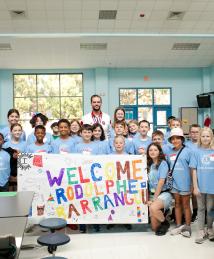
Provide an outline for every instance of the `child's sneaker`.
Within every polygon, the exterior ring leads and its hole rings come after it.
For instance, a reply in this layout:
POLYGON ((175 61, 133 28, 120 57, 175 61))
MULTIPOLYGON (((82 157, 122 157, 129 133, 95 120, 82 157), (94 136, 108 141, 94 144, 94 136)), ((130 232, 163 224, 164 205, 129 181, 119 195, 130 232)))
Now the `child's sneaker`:
POLYGON ((214 241, 214 232, 212 228, 209 228, 207 231, 208 237, 210 241, 214 241))
POLYGON ((203 230, 199 230, 195 240, 195 243, 200 244, 201 244, 207 239, 207 235, 205 231, 203 230))
POLYGON ((170 235, 176 235, 180 234, 182 229, 184 226, 183 225, 179 225, 177 226, 173 229, 170 231, 170 235))
POLYGON ((190 238, 191 236, 191 227, 187 225, 184 225, 182 229, 181 230, 181 234, 185 237, 186 237, 190 238))

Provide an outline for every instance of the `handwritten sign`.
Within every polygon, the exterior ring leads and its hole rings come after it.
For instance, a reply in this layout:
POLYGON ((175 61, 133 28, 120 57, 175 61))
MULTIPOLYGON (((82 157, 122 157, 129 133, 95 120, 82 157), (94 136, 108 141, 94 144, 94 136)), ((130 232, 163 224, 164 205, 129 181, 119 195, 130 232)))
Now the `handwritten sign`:
POLYGON ((120 223, 148 223, 148 211, 146 203, 147 199, 147 184, 146 161, 145 157, 140 156, 122 155, 96 156, 69 154, 34 154, 28 161, 28 167, 19 167, 18 172, 18 191, 24 191, 29 190, 35 192, 32 207, 32 217, 39 217, 43 216, 50 217, 61 217, 67 219, 68 223, 87 223, 97 224, 120 223))

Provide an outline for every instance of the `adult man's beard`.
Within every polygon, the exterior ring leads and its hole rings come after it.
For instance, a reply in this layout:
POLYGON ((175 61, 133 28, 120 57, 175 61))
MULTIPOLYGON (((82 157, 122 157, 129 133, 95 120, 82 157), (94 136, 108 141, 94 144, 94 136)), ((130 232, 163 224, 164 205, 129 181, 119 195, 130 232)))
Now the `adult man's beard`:
POLYGON ((93 107, 93 111, 97 112, 100 111, 101 107, 96 108, 98 107, 93 107))

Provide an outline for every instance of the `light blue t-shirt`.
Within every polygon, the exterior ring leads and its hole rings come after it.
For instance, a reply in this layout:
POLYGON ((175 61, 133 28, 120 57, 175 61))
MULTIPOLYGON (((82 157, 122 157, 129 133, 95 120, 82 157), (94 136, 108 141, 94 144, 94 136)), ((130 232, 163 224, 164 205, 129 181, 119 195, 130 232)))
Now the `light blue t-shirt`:
POLYGON ((93 143, 98 146, 99 150, 99 154, 110 154, 111 152, 109 144, 109 141, 107 140, 99 141, 101 140, 94 140, 93 143))
POLYGON ((214 149, 205 149, 200 147, 195 151, 193 156, 191 160, 190 166, 191 168, 195 168, 197 171, 198 186, 201 193, 212 194, 214 194, 214 149))
MULTIPOLYGON (((160 164, 158 168, 159 169, 156 169, 156 165, 154 164, 151 165, 149 175, 149 188, 151 192, 155 192, 156 189, 159 181, 161 179, 166 179, 169 169, 169 167, 166 161, 163 160, 160 164)), ((167 190, 167 186, 165 183, 162 188, 162 191, 167 190)))
POLYGON ((141 135, 137 136, 139 137, 133 138, 134 154, 139 155, 139 148, 143 148, 145 151, 145 153, 148 147, 151 143, 152 142, 150 137, 145 138, 147 139, 143 139, 142 140, 141 135))
POLYGON ((61 154, 74 153, 75 149, 75 140, 70 137, 67 139, 61 139, 60 137, 53 141, 53 142, 51 146, 52 146, 53 153, 57 154, 61 154))
MULTIPOLYGON (((173 188, 177 189, 177 190, 185 192, 189 192, 190 191, 191 181, 190 168, 189 166, 191 158, 191 152, 192 152, 188 147, 184 147, 184 148, 180 154, 177 161, 172 175, 173 179, 173 188)), ((167 159, 170 165, 171 170, 172 168, 179 150, 177 150, 175 151, 172 147, 171 149, 167 156, 167 159)))
POLYGON ((163 144, 162 149, 165 156, 167 156, 170 152, 171 149, 169 145, 165 144, 163 144))
POLYGON ((3 145, 3 148, 7 148, 10 147, 20 152, 24 153, 26 149, 26 143, 25 141, 21 141, 20 139, 19 143, 13 143, 10 139, 7 143, 6 141, 3 145))
POLYGON ((0 185, 1 187, 5 186, 9 179, 10 175, 10 156, 6 151, 2 150, 0 150, 0 185))
POLYGON ((136 138, 140 136, 140 133, 138 132, 134 133, 133 135, 133 133, 129 133, 128 135, 128 139, 132 139, 136 138))
MULTIPOLYGON (((47 131, 43 141, 44 143, 48 143, 50 146, 54 140, 53 139, 52 135, 49 133, 47 131)), ((27 141, 27 145, 29 145, 36 142, 36 138, 34 134, 34 132, 33 132, 28 136, 27 141)))
POLYGON ((42 145, 37 145, 34 143, 31 144, 26 147, 26 152, 29 153, 52 153, 52 149, 51 145, 47 144, 49 143, 45 143, 42 145))
POLYGON ((184 144, 185 144, 185 146, 189 148, 193 151, 196 151, 194 150, 198 149, 198 144, 196 143, 194 143, 190 140, 186 140, 184 144))
POLYGON ((100 152, 99 145, 97 145, 97 144, 93 142, 87 143, 81 142, 83 143, 78 143, 75 147, 75 153, 78 153, 86 155, 96 155, 101 154, 100 152))
MULTIPOLYGON (((9 127, 7 126, 2 129, 0 131, 3 135, 4 137, 4 141, 7 142, 10 140, 11 140, 11 132, 9 127)), ((23 131, 20 138, 22 141, 26 141, 26 135, 24 131, 23 131)))
POLYGON ((169 136, 170 138, 171 130, 169 130, 165 133, 164 138, 164 144, 171 144, 168 140, 169 136))
MULTIPOLYGON (((128 154, 134 154, 134 149, 133 140, 132 140, 125 138, 125 152, 128 154)), ((111 153, 115 152, 114 142, 114 138, 110 138, 112 139, 109 139, 109 144, 111 153)))
POLYGON ((74 140, 75 144, 81 143, 82 141, 82 137, 78 135, 73 135, 70 137, 74 140))

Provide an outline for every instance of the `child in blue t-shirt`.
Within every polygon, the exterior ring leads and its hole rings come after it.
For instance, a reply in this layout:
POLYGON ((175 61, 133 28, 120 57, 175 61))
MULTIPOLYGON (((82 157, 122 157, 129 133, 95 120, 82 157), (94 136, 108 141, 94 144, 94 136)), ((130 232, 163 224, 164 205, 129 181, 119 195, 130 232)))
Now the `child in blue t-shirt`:
MULTIPOLYGON (((121 121, 117 121, 119 122, 115 122, 114 127, 115 136, 112 138, 109 139, 109 142, 111 153, 113 153, 115 152, 114 141, 114 137, 116 136, 123 136, 127 133, 125 133, 126 126, 125 122, 121 121)), ((125 138, 125 152, 128 154, 134 154, 134 148, 132 139, 129 139, 125 138)))
POLYGON ((75 149, 75 141, 70 135, 70 122, 66 119, 60 119, 58 122, 58 126, 60 135, 57 139, 53 141, 52 146, 53 153, 58 154, 63 154, 74 153, 75 149))
POLYGON ((100 153, 101 154, 110 154, 110 148, 109 143, 106 139, 105 135, 104 130, 101 124, 97 123, 94 124, 92 129, 93 129, 92 141, 99 147, 100 153))
POLYGON ((148 135, 148 133, 150 129, 150 123, 146 120, 141 120, 139 123, 139 131, 140 135, 134 138, 133 139, 134 153, 138 155, 145 154, 146 154, 147 147, 148 147, 151 142, 151 138, 148 135))
POLYGON ((169 144, 167 145, 172 146, 168 140, 168 139, 170 136, 171 130, 174 128, 182 128, 182 125, 181 120, 173 116, 170 116, 167 121, 169 129, 166 133, 164 139, 165 144, 169 144))
POLYGON ((10 175, 10 155, 4 150, 2 148, 4 141, 4 136, 1 132, 0 135, 0 192, 3 192, 8 191, 9 183, 8 183, 10 175))
POLYGON ((12 191, 16 191, 17 189, 17 157, 19 153, 21 153, 25 152, 26 148, 26 141, 23 140, 21 136, 22 136, 23 132, 22 127, 20 124, 16 123, 16 124, 11 125, 11 134, 10 132, 11 137, 8 141, 4 143, 3 148, 7 149, 10 148, 14 150, 14 153, 16 153, 16 156, 13 156, 11 159, 11 175, 9 181, 9 190, 12 191))
POLYGON ((185 141, 185 146, 189 147, 193 151, 194 151, 198 148, 198 144, 200 129, 200 125, 196 124, 192 124, 189 129, 189 135, 190 139, 185 141))
POLYGON ((173 180, 173 187, 171 191, 174 197, 175 201, 175 207, 176 227, 171 230, 171 235, 181 234, 186 237, 191 237, 191 226, 190 228, 191 220, 190 198, 191 192, 191 185, 192 185, 190 172, 190 168, 189 166, 191 158, 191 151, 189 148, 185 147, 183 143, 184 143, 185 139, 183 134, 183 130, 180 128, 173 128, 171 131, 169 141, 173 146, 168 154, 167 158, 170 164, 170 169, 172 169, 179 152, 180 152, 179 156, 176 163, 172 174, 173 180), (185 225, 182 225, 182 210, 184 213, 185 221, 185 225))
POLYGON ((139 131, 139 125, 137 120, 130 120, 128 123, 128 139, 132 139, 140 135, 138 129, 139 131))
MULTIPOLYGON (((196 124, 192 124, 189 129, 189 135, 190 139, 185 141, 185 146, 190 148, 192 151, 193 152, 197 151, 198 147, 198 143, 200 130, 200 125, 196 124)), ((193 210, 192 216, 192 220, 190 221, 194 222, 196 220, 197 214, 197 199, 193 192, 191 197, 193 210)))
POLYGON ((194 191, 193 191, 197 198, 198 210, 198 233, 195 242, 199 244, 203 243, 208 237, 210 241, 214 241, 213 218, 209 215, 210 211, 214 209, 214 140, 213 133, 211 129, 206 127, 201 129, 199 137, 199 148, 195 151, 192 162, 190 165, 193 170, 193 183, 194 191), (207 217, 207 229, 205 229, 205 217, 207 217), (207 214, 205 213, 207 209, 207 214))
POLYGON ((81 133, 82 141, 75 146, 75 153, 78 153, 86 155, 96 155, 101 154, 101 150, 99 149, 99 145, 95 144, 97 143, 92 141, 93 129, 91 125, 87 124, 83 124, 81 128, 81 133))
MULTIPOLYGON (((10 109, 8 112, 7 116, 8 122, 9 125, 0 130, 1 134, 2 133, 4 137, 4 141, 6 142, 10 140, 11 138, 11 126, 18 123, 20 118, 20 115, 18 110, 16 109, 10 109)), ((25 141, 26 139, 26 135, 24 131, 23 131, 21 136, 21 140, 25 141)))
POLYGON ((82 139, 80 135, 81 129, 81 125, 78 119, 72 119, 70 123, 70 134, 72 138, 73 140, 74 138, 75 144, 76 144, 80 143, 82 140, 82 139))
POLYGON ((152 142, 158 144, 159 144, 162 149, 165 156, 170 152, 170 147, 166 144, 164 144, 164 135, 162 131, 158 130, 157 130, 153 132, 152 135, 152 142))
POLYGON ((55 139, 59 138, 59 134, 58 123, 57 122, 53 122, 51 125, 52 135, 53 140, 57 140, 55 139))
POLYGON ((172 197, 171 193, 166 189, 168 189, 165 183, 169 169, 169 165, 167 164, 165 156, 162 149, 160 145, 156 143, 152 143, 148 146, 147 153, 147 162, 148 174, 149 184, 150 198, 148 202, 151 220, 151 226, 153 231, 155 231, 156 235, 165 235, 169 227, 169 222, 165 219, 164 214, 162 210, 166 211, 170 208, 172 201, 172 197))
POLYGON ((42 125, 37 125, 34 132, 36 140, 35 143, 33 143, 29 145, 27 145, 26 150, 27 153, 52 153, 52 149, 50 145, 46 142, 44 144, 44 139, 46 134, 46 130, 44 126, 42 125))
MULTIPOLYGON (((114 138, 114 143, 113 141, 114 149, 114 150, 112 154, 117 155, 128 155, 127 151, 126 153, 125 144, 125 137, 121 135, 116 135, 114 138)), ((130 224, 125 224, 123 225, 127 230, 131 230, 132 229, 132 225, 130 224)), ((108 224, 107 227, 108 230, 114 227, 116 225, 112 224, 108 224)))
MULTIPOLYGON (((40 113, 36 113, 32 118, 30 121, 30 123, 32 126, 32 128, 34 128, 38 125, 41 125, 46 126, 46 125, 48 121, 48 119, 44 114, 40 113)), ((34 132, 33 132, 28 136, 27 141, 27 145, 29 145, 33 143, 35 143, 36 139, 34 132)), ((51 134, 47 132, 46 132, 43 142, 44 140, 44 144, 45 143, 51 144, 53 139, 51 134)))
POLYGON ((11 126, 11 134, 10 132, 11 137, 8 141, 4 143, 3 148, 7 148, 10 147, 17 151, 18 153, 22 153, 25 152, 26 147, 26 143, 21 137, 23 133, 22 126, 20 124, 16 123, 11 126))
POLYGON ((112 153, 116 155, 120 155, 124 154, 122 155, 128 154, 125 150, 125 137, 120 135, 116 135, 118 136, 115 136, 114 141, 114 145, 113 143, 115 151, 112 153))

